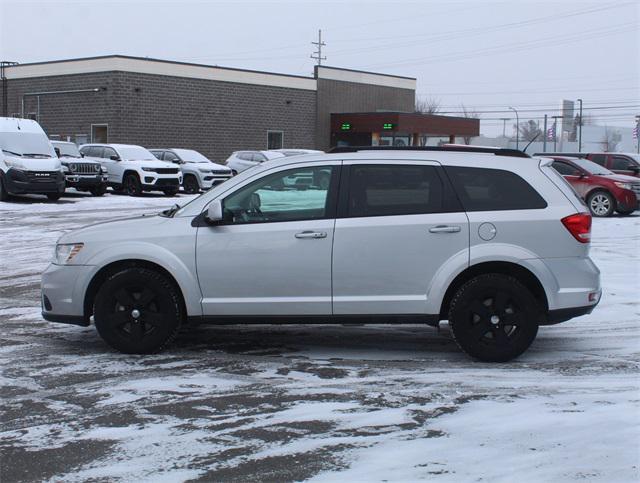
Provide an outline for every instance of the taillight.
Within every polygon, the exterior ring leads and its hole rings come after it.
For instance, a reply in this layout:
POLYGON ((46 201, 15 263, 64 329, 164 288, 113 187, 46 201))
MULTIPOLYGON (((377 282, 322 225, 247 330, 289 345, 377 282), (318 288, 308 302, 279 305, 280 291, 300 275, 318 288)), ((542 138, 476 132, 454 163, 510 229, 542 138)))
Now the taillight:
POLYGON ((563 224, 576 240, 582 243, 590 243, 592 218, 589 213, 577 213, 566 217, 560 220, 563 224))

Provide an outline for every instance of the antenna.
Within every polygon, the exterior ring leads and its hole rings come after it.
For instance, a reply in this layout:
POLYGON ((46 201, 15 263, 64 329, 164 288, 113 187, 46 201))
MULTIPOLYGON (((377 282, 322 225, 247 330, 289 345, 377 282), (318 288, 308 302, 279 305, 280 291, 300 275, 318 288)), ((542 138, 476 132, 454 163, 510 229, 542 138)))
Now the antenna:
POLYGON ((322 40, 322 32, 319 28, 318 33, 318 41, 316 42, 311 42, 312 45, 316 45, 317 47, 317 51, 310 55, 311 58, 317 60, 317 65, 321 65, 322 64, 322 60, 326 60, 326 55, 324 58, 322 55, 322 47, 326 45, 322 40))

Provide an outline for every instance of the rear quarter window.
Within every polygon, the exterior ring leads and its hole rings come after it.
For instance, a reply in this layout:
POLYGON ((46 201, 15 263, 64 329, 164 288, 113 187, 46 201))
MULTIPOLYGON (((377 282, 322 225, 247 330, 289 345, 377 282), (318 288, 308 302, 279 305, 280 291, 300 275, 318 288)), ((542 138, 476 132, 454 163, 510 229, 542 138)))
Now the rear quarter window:
POLYGON ((510 171, 486 168, 446 167, 445 169, 460 199, 465 211, 498 211, 509 210, 542 209, 547 208, 547 203, 531 185, 518 175, 510 171))

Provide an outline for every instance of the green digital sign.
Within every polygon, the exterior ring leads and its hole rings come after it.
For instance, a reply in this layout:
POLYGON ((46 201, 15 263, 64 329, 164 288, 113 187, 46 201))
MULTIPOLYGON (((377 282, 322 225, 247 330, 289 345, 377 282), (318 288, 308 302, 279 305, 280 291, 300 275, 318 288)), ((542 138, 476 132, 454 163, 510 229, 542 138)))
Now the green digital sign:
POLYGON ((384 123, 383 126, 383 130, 393 130, 394 128, 394 124, 392 123, 384 123))
POLYGON ((351 130, 351 125, 352 124, 344 122, 346 123, 342 123, 340 128, 342 131, 346 131, 351 130))

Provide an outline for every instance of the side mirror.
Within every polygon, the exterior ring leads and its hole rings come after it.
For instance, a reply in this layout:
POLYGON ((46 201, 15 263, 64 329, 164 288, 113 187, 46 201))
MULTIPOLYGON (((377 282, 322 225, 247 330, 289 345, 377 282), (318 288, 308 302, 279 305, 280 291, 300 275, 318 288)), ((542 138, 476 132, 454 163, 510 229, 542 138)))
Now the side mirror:
POLYGON ((116 155, 111 155, 109 159, 116 161, 120 161, 120 157, 116 155))
POLYGON ((213 200, 208 206, 205 216, 206 222, 213 224, 218 223, 223 220, 223 215, 222 202, 219 200, 213 200))
POLYGON ((85 156, 85 154, 84 153, 80 153, 80 155, 83 159, 85 156))
POLYGON ((54 147, 54 151, 55 151, 57 157, 60 158, 61 153, 59 148, 58 147, 54 147))
POLYGON ((627 169, 637 174, 640 173, 640 166, 635 165, 630 163, 627 169))

